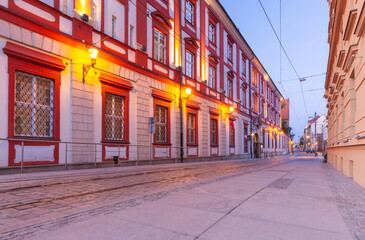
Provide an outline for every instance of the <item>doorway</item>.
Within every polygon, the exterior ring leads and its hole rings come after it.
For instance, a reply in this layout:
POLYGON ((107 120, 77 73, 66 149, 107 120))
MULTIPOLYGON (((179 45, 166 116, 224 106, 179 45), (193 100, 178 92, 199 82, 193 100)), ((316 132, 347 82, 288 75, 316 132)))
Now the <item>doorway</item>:
POLYGON ((261 156, 261 147, 259 139, 259 135, 256 133, 254 136, 254 157, 256 158, 260 158, 261 156))

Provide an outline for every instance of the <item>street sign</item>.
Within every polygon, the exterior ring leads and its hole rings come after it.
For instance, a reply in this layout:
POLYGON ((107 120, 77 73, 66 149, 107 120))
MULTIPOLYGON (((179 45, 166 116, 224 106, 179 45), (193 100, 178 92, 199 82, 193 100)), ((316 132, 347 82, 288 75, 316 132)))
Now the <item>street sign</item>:
POLYGON ((154 134, 155 132, 156 118, 154 117, 149 117, 148 120, 148 128, 149 134, 154 134))

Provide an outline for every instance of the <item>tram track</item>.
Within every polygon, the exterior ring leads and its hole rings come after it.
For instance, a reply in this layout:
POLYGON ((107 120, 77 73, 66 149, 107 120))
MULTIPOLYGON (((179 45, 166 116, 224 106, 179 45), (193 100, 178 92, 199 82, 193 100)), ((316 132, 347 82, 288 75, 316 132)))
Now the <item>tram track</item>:
POLYGON ((179 183, 177 182, 185 183, 187 179, 198 179, 198 177, 204 180, 219 176, 226 176, 241 172, 245 168, 249 168, 266 164, 261 162, 247 163, 241 166, 235 163, 233 166, 230 162, 228 167, 223 167, 228 163, 218 166, 214 165, 207 168, 202 168, 201 166, 193 167, 182 167, 171 169, 167 169, 156 171, 150 171, 136 172, 132 174, 102 177, 98 177, 94 176, 90 179, 48 184, 30 186, 23 188, 16 188, 1 192, 1 194, 13 194, 17 195, 19 191, 22 195, 26 191, 37 189, 36 190, 61 186, 65 188, 69 186, 75 187, 75 184, 84 184, 87 182, 91 182, 95 185, 100 184, 100 189, 81 192, 76 191, 71 194, 67 194, 59 196, 48 196, 45 198, 34 199, 32 202, 28 200, 23 203, 22 201, 15 202, 0 206, 0 211, 11 208, 21 208, 26 205, 43 204, 70 198, 76 198, 90 195, 116 191, 124 189, 129 189, 134 187, 152 185, 158 183, 179 183), (111 187, 106 187, 109 180, 118 179, 121 180, 130 178, 137 178, 128 180, 134 182, 131 184, 122 184, 111 187), (170 176, 166 177, 156 175, 159 174, 167 174, 176 172, 178 171, 194 171, 190 173, 176 176, 170 176), (143 181, 137 179, 142 175, 148 176, 150 178, 143 181))

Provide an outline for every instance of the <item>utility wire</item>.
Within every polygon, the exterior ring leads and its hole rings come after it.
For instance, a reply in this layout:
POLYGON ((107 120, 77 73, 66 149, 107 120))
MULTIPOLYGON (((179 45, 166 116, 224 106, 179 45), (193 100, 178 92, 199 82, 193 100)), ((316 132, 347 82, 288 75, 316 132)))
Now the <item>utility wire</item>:
MULTIPOLYGON (((315 77, 325 75, 328 73, 321 73, 323 74, 319 74, 307 76, 306 76, 301 79, 306 79, 315 77)), ((298 78, 293 78, 295 79, 284 80, 280 82, 286 82, 293 81, 302 80, 298 78)))
MULTIPOLYGON (((258 0, 260 4, 273 31, 281 47, 281 48, 286 56, 291 66, 298 78, 299 80, 300 78, 300 77, 294 66, 285 49, 282 44, 281 40, 279 39, 278 35, 275 30, 269 17, 261 1, 262 0, 258 0)), ((302 84, 300 84, 301 88, 303 101, 305 108, 307 116, 308 116, 308 112, 305 100, 302 84)), ((285 93, 285 91, 283 85, 281 84, 282 87, 285 93)))

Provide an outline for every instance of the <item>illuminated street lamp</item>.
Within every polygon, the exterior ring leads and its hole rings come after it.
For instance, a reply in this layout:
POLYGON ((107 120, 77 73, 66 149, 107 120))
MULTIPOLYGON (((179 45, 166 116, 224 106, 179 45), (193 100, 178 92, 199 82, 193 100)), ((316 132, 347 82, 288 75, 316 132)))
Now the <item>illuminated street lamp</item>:
POLYGON ((188 88, 185 90, 188 97, 191 95, 192 89, 190 88, 188 88))
POLYGON ((89 51, 91 62, 91 63, 87 65, 83 64, 83 79, 82 77, 83 83, 85 83, 85 79, 90 69, 90 68, 94 68, 94 66, 95 66, 98 53, 98 50, 95 48, 90 48, 89 51))

